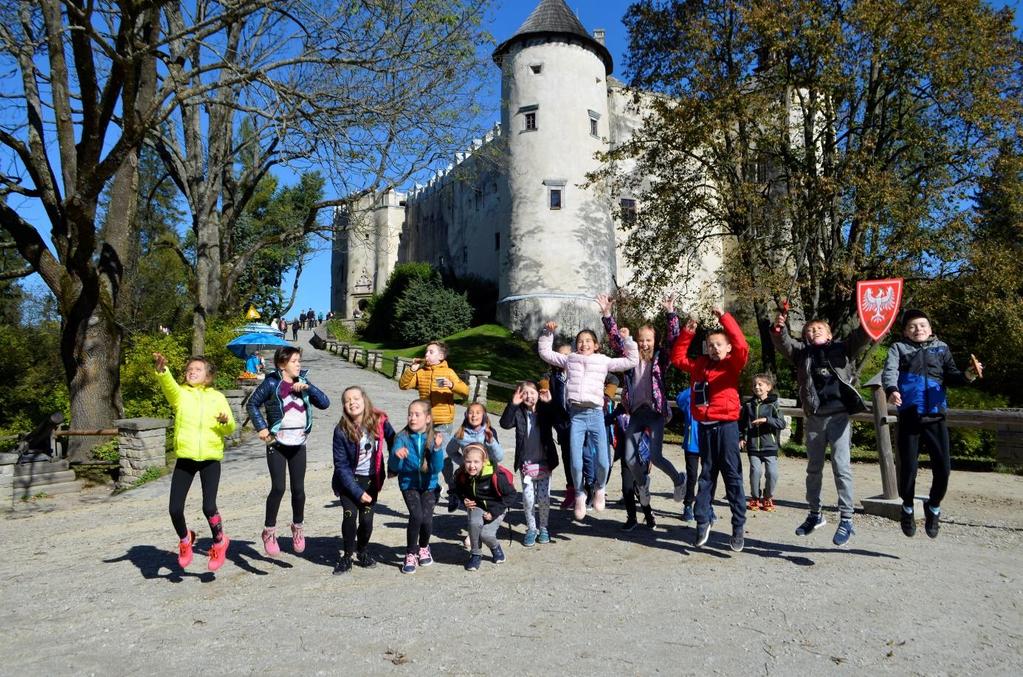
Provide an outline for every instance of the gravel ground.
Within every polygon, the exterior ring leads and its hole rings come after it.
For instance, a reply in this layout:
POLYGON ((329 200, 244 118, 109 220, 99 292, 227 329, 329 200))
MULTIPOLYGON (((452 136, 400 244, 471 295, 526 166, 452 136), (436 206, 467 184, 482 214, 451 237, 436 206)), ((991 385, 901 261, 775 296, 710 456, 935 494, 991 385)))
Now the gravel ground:
MULTIPOLYGON (((227 674, 583 674, 595 672, 629 674, 1023 674, 1023 595, 1021 589, 1023 477, 956 472, 944 505, 945 519, 939 539, 905 538, 894 521, 857 514, 855 536, 845 549, 830 545, 837 515, 828 512, 828 527, 804 539, 792 534, 804 515, 804 462, 782 458, 778 512, 749 514, 745 552, 727 549, 727 506, 718 502, 719 526, 706 548, 691 548, 692 527, 681 522, 665 475, 654 471, 656 528, 619 533, 624 514, 617 504, 577 525, 562 511, 552 511, 553 544, 524 549, 522 511, 513 513, 507 563, 466 574, 461 539, 464 515, 437 512, 434 543, 435 565, 410 576, 400 574, 406 510, 394 482, 386 484, 376 518, 372 548, 382 565, 341 577, 331 576, 339 545, 341 510, 330 491, 330 437, 344 386, 358 382, 400 422, 410 395, 393 382, 354 367, 329 354, 306 350, 305 364, 334 402, 329 412, 317 412, 306 482, 308 550, 294 555, 285 537, 278 558, 266 558, 258 541, 268 483, 263 448, 253 434, 225 460, 219 502, 232 543, 226 565, 214 575, 205 569, 209 533, 201 514, 199 487, 194 485, 186 514, 199 535, 197 558, 185 573, 177 568, 174 536, 166 510, 168 477, 115 497, 103 488, 21 504, 0 523, 2 603, 6 630, 0 637, 0 674, 178 674, 204 669, 227 674)), ((876 466, 856 465, 857 497, 880 493, 880 478, 876 466)), ((286 496, 279 521, 285 534, 291 513, 286 496)), ((825 501, 835 502, 834 487, 826 471, 825 501)), ((681 467, 681 451, 673 446, 667 455, 681 467)), ((609 499, 620 495, 616 472, 609 499)), ((918 486, 929 486, 929 474, 922 470, 918 486)))

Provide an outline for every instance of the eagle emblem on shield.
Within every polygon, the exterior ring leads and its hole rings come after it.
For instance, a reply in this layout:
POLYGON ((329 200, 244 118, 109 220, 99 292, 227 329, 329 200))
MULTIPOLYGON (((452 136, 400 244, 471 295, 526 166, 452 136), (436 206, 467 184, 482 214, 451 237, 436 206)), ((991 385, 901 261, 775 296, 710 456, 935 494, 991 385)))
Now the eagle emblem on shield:
POLYGON ((867 334, 872 340, 877 341, 888 331, 894 323, 900 307, 903 288, 903 279, 899 278, 890 279, 857 281, 857 306, 861 325, 867 334))

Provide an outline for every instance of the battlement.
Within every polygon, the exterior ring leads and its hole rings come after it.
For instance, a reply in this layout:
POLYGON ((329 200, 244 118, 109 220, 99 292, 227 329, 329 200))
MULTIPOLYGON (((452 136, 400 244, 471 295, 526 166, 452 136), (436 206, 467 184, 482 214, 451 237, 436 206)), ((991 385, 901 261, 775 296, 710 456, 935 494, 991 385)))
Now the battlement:
POLYGON ((464 151, 455 153, 455 160, 444 168, 436 170, 425 185, 417 182, 407 193, 407 201, 414 201, 427 198, 451 181, 451 175, 458 166, 471 158, 482 149, 500 139, 503 133, 501 123, 497 122, 491 129, 487 131, 483 138, 474 139, 469 147, 464 151))

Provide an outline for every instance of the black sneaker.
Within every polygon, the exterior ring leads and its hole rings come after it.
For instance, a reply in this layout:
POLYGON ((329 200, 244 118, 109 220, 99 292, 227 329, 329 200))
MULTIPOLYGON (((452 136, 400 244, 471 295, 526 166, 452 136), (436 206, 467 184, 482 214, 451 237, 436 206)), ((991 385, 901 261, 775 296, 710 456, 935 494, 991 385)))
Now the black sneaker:
POLYGON ((471 555, 464 567, 466 571, 478 571, 481 565, 482 557, 481 555, 475 554, 476 555, 471 555))
POLYGON ((900 519, 902 531, 906 537, 911 537, 915 536, 916 530, 916 525, 914 513, 911 508, 908 513, 903 506, 900 519))
POLYGON ((936 538, 938 535, 940 527, 940 512, 936 513, 932 511, 929 502, 925 500, 924 504, 925 522, 925 531, 928 537, 932 538, 936 538))
POLYGON ((499 564, 504 563, 507 559, 500 545, 496 545, 491 549, 492 555, 492 560, 494 564, 499 564))
POLYGON ((742 552, 744 545, 744 531, 743 527, 735 527, 733 530, 729 543, 730 549, 736 552, 742 552))
POLYGON ((333 575, 341 575, 349 573, 352 568, 352 559, 350 555, 343 555, 338 561, 333 571, 333 575))
POLYGON ((447 511, 450 513, 454 512, 458 509, 459 503, 458 497, 453 494, 448 495, 448 500, 447 511))
POLYGON ((648 506, 644 510, 644 523, 647 528, 652 529, 656 527, 656 521, 652 511, 648 506))
POLYGON ((635 529, 638 523, 634 517, 629 517, 626 521, 619 529, 623 532, 629 532, 635 529))
POLYGON ((807 517, 804 521, 795 531, 795 535, 800 536, 808 535, 817 529, 827 524, 826 520, 822 513, 809 512, 807 517))
POLYGON ((703 524, 697 524, 696 531, 696 536, 693 542, 694 547, 700 547, 706 544, 709 539, 710 523, 703 524))
POLYGON ((376 561, 368 551, 369 550, 364 550, 357 553, 356 562, 360 567, 367 568, 372 568, 376 566, 376 561))

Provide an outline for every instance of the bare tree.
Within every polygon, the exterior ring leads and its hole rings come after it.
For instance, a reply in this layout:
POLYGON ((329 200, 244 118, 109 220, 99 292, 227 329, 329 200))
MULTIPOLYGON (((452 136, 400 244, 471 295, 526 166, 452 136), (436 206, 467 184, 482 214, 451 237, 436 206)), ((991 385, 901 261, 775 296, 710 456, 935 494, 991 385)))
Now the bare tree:
MULTIPOLYGON (((474 96, 483 63, 476 47, 487 38, 479 28, 486 0, 358 0, 353 2, 285 3, 236 18, 216 40, 172 39, 164 62, 180 90, 199 91, 214 82, 207 96, 183 98, 170 121, 152 140, 188 205, 196 248, 194 270, 193 352, 204 352, 206 320, 237 305, 232 290, 258 251, 272 245, 291 246, 333 227, 318 216, 323 208, 344 204, 382 186, 395 185, 468 144, 474 133, 474 96), (262 178, 275 166, 303 167, 315 164, 327 169, 340 198, 318 202, 303 219, 242 239, 235 237, 237 225, 262 178), (222 65, 216 71, 208 66, 210 61, 222 65)), ((191 3, 173 3, 164 6, 169 33, 184 36, 201 19, 203 3, 193 12, 191 3)))
MULTIPOLYGON (((129 216, 137 179, 138 151, 147 135, 162 124, 180 101, 199 98, 223 83, 209 83, 185 89, 178 78, 164 77, 157 61, 177 42, 214 40, 228 23, 273 3, 269 0, 234 0, 227 9, 217 6, 186 28, 167 32, 160 19, 161 2, 53 0, 23 0, 0 5, 0 69, 8 76, 0 106, 0 225, 13 241, 21 257, 55 295, 61 318, 61 355, 70 395, 72 429, 104 428, 121 413, 119 370, 122 332, 114 318, 124 276, 131 225, 129 216), (104 186, 113 180, 111 217, 101 231, 97 224, 97 205, 104 186)), ((72 445, 72 461, 87 460, 88 444, 72 445)), ((214 72, 220 64, 213 58, 202 67, 214 72)), ((237 81, 254 74, 237 74, 237 81)))

